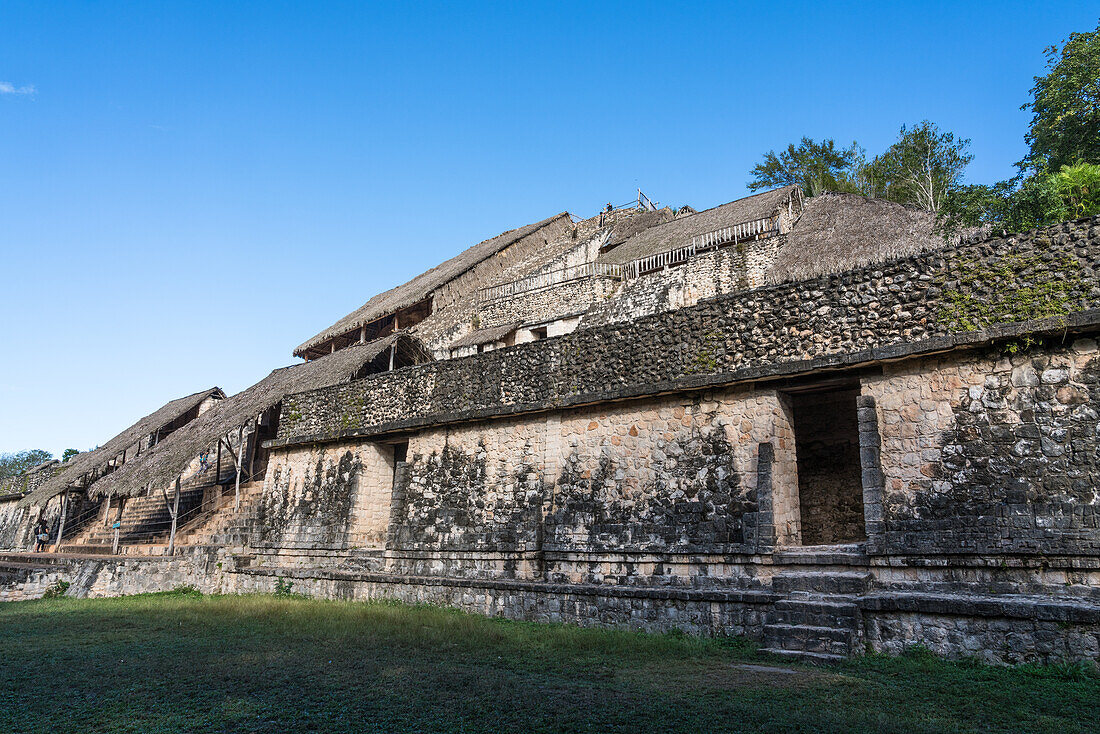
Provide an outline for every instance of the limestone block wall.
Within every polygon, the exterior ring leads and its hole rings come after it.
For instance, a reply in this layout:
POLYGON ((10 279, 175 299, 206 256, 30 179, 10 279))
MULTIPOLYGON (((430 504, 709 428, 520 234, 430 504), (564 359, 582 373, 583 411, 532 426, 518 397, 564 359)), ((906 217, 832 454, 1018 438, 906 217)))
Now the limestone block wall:
MULTIPOLYGON (((652 317, 576 331, 566 336, 402 370, 286 399, 278 444, 352 438, 531 413, 552 414, 572 405, 599 403, 825 370, 915 358, 923 352, 979 348, 990 340, 1027 347, 1039 385, 1013 385, 1012 360, 993 359, 996 374, 973 375, 953 366, 963 391, 929 367, 884 367, 884 384, 864 389, 875 428, 860 425, 860 442, 881 432, 881 468, 860 460, 864 475, 883 474, 882 500, 864 501, 873 542, 886 541, 883 552, 952 553, 1010 552, 1096 554, 1095 504, 1087 486, 1096 486, 1089 422, 1097 407, 1089 342, 1083 341, 1068 367, 1055 346, 1032 344, 1028 322, 975 333, 973 323, 993 303, 1006 321, 1024 318, 1011 306, 1017 294, 1054 292, 1058 314, 1046 322, 1046 330, 1096 333, 1100 291, 1100 218, 1064 224, 1005 240, 981 241, 836 276, 751 290, 652 317), (917 424, 934 424, 934 436, 917 424)), ((783 497, 792 485, 776 482, 772 509, 777 540, 798 543, 797 503, 783 497)))
POLYGON ((596 326, 633 320, 637 318, 694 305, 701 300, 761 286, 765 283, 765 275, 783 241, 782 237, 777 236, 699 254, 684 264, 624 281, 615 292, 602 301, 595 301, 592 309, 583 319, 583 326, 596 326))
POLYGON ((619 284, 616 280, 605 277, 587 277, 544 288, 494 300, 481 305, 479 311, 481 328, 490 328, 515 322, 534 323, 544 322, 581 313, 612 297, 619 284))
POLYGON ((30 536, 30 530, 33 523, 29 518, 30 509, 18 507, 16 501, 0 502, 0 549, 16 549, 27 548, 31 543, 30 536))
POLYGON ((882 466, 885 477, 885 545, 888 552, 923 554, 945 552, 999 553, 1100 554, 1100 354, 1094 339, 1079 339, 1070 343, 1033 348, 1013 354, 994 349, 963 357, 916 360, 886 367, 882 376, 866 380, 862 391, 876 400, 882 438, 882 466))
POLYGON ((274 548, 298 548, 315 550, 378 549, 384 547, 390 520, 390 503, 394 474, 394 457, 392 448, 372 442, 346 442, 334 445, 303 447, 273 452, 267 471, 258 515, 254 524, 255 534, 253 546, 274 548))
POLYGON ((796 454, 786 410, 776 392, 740 389, 573 409, 546 415, 426 429, 408 436, 408 462, 391 494, 392 454, 388 446, 365 440, 277 450, 269 468, 257 530, 260 547, 311 548, 378 547, 384 533, 390 570, 403 572, 561 579, 602 583, 621 577, 692 573, 690 566, 659 568, 622 563, 612 572, 607 555, 716 554, 758 551, 776 542, 772 522, 779 522, 781 542, 798 542, 796 454), (768 444, 767 485, 760 488, 758 452, 762 443, 768 444))

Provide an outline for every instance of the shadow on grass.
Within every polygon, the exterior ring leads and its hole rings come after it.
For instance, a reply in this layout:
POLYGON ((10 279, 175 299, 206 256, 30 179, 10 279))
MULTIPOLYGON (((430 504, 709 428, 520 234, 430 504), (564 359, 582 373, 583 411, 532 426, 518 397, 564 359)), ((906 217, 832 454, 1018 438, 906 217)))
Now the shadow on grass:
POLYGON ((189 588, 172 592, 102 600, 53 599, 0 605, 0 731, 241 732, 331 731, 506 732, 516 731, 683 732, 708 731, 798 732, 1023 731, 1070 733, 1100 730, 1100 678, 1084 666, 994 668, 967 661, 952 663, 919 650, 900 658, 871 655, 824 669, 776 663, 759 654, 752 642, 489 619, 445 608, 381 602, 348 602, 259 595, 206 597, 189 588))

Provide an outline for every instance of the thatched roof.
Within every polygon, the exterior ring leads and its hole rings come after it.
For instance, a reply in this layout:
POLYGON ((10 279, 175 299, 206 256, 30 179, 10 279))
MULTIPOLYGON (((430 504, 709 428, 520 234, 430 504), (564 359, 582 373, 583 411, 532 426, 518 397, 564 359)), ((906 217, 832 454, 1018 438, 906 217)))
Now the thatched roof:
POLYGON ((123 451, 131 448, 157 431, 165 428, 199 406, 202 402, 211 397, 224 397, 224 392, 217 386, 170 402, 138 421, 96 449, 73 456, 57 475, 45 482, 23 500, 24 505, 41 504, 79 482, 87 474, 101 473, 107 467, 109 462, 119 457, 123 451))
POLYGON ((520 321, 499 326, 476 330, 452 342, 448 349, 456 349, 471 346, 478 346, 503 340, 508 334, 516 330, 520 325, 520 321))
POLYGON ((678 217, 666 222, 640 230, 621 245, 604 253, 599 257, 600 262, 624 264, 637 259, 689 245, 693 236, 707 233, 729 226, 771 216, 781 207, 785 208, 791 196, 796 194, 797 186, 788 186, 751 196, 691 215, 678 217))
POLYGON ((147 485, 164 486, 175 480, 195 457, 215 446, 220 439, 280 403, 287 395, 327 387, 352 380, 362 367, 381 355, 396 343, 403 349, 414 349, 423 354, 429 353, 416 338, 405 332, 399 332, 364 344, 350 346, 314 360, 274 370, 260 382, 224 400, 140 456, 136 461, 127 463, 92 486, 92 496, 122 495, 131 496, 141 493, 147 485))
POLYGON ((675 216, 674 212, 667 206, 660 209, 649 211, 641 211, 616 222, 610 233, 604 248, 609 249, 623 243, 643 230, 672 220, 675 216))
POLYGON ((413 305, 427 298, 431 293, 517 241, 555 223, 562 223, 567 226, 572 226, 570 215, 564 212, 544 220, 502 233, 469 248, 458 255, 398 286, 373 297, 361 307, 297 347, 294 352, 295 356, 304 356, 306 351, 331 339, 349 332, 382 317, 413 305))
POLYGON ((887 201, 851 194, 828 193, 807 199, 801 217, 779 250, 775 262, 766 274, 769 283, 812 278, 823 274, 839 272, 907 256, 945 245, 943 239, 933 234, 934 213, 887 201))

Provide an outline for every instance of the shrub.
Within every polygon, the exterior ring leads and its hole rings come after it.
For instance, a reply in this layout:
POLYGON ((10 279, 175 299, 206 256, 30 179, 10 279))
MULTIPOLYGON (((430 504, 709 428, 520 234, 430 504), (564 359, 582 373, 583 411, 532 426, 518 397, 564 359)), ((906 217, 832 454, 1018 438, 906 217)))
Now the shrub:
POLYGON ((70 582, 58 579, 48 586, 43 595, 43 598, 58 598, 64 596, 71 585, 70 582))

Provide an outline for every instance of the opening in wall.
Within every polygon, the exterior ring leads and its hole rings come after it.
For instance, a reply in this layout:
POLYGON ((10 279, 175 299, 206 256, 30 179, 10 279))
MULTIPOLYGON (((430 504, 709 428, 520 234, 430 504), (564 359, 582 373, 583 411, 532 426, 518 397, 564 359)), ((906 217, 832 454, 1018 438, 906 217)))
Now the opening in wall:
POLYGON ((392 451, 393 483, 394 487, 398 486, 400 480, 406 470, 409 444, 408 441, 397 443, 391 445, 392 451))
POLYGON ((825 384, 807 386, 787 392, 787 396, 793 417, 797 463, 799 505, 802 545, 838 544, 858 542, 866 540, 856 401, 860 391, 858 381, 839 381, 825 384))

